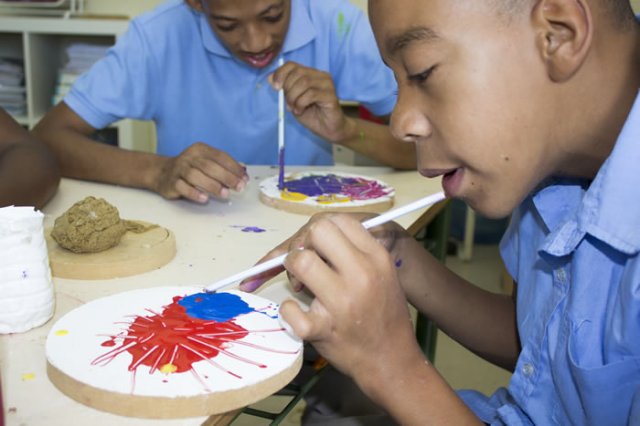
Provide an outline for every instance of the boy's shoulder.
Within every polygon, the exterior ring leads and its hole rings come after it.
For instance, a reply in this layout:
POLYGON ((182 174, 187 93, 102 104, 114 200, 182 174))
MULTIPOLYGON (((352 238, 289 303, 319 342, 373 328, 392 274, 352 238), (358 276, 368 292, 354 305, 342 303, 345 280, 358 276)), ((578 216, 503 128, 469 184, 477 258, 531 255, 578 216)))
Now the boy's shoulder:
POLYGON ((349 18, 363 14, 364 12, 348 0, 291 0, 302 6, 307 10, 310 17, 314 22, 320 22, 328 24, 340 25, 340 20, 342 19, 349 18))

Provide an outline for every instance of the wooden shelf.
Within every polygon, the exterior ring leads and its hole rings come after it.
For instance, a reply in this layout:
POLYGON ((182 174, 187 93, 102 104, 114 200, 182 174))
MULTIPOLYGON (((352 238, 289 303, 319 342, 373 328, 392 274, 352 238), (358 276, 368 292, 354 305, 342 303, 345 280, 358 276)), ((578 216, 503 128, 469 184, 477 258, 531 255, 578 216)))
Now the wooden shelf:
MULTIPOLYGON (((16 58, 23 61, 24 67, 27 111, 26 116, 14 117, 18 122, 26 127, 33 128, 52 106, 52 101, 56 88, 59 71, 65 61, 65 48, 71 44, 80 42, 113 45, 119 36, 126 31, 129 23, 128 19, 98 18, 78 18, 69 19, 58 17, 12 16, 0 16, 0 57, 16 58)), ((127 119, 113 124, 118 129, 118 145, 123 148, 149 150, 151 145, 149 138, 148 124, 140 124, 127 119)))

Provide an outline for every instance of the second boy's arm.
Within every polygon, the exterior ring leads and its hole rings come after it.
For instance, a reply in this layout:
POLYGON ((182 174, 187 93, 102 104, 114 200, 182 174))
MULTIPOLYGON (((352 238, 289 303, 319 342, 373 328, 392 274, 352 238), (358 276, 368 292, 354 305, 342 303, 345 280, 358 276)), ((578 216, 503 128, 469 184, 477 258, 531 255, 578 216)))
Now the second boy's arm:
POLYGON ((152 190, 169 199, 183 197, 198 202, 206 202, 210 195, 227 197, 229 189, 241 190, 246 182, 244 167, 223 152, 202 144, 194 144, 178 156, 171 158, 148 153, 126 150, 94 141, 89 137, 96 130, 81 118, 62 101, 48 113, 34 129, 34 133, 47 143, 57 156, 64 176, 152 190))

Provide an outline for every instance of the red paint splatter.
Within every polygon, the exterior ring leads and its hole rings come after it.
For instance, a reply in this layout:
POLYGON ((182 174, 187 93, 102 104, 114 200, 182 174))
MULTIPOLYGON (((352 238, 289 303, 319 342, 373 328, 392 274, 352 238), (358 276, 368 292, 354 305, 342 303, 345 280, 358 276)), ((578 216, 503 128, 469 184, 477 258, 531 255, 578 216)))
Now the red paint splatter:
MULTIPOLYGON (((186 313, 185 308, 177 303, 182 297, 175 297, 173 303, 166 306, 161 313, 153 313, 149 316, 137 316, 130 325, 125 336, 116 336, 104 342, 102 346, 114 346, 116 338, 121 338, 125 341, 113 350, 95 359, 92 364, 107 363, 125 350, 132 355, 132 360, 128 370, 132 371, 141 365, 145 365, 151 368, 151 373, 165 365, 175 366, 173 372, 180 373, 191 370, 193 364, 203 360, 209 361, 225 350, 229 343, 243 338, 248 334, 247 330, 231 321, 223 322, 207 321, 190 317, 186 313)), ((265 367, 257 363, 261 367, 265 367)))
MULTIPOLYGON (((236 323, 232 320, 221 322, 190 317, 183 306, 178 303, 183 297, 175 296, 171 304, 164 307, 161 313, 147 309, 149 316, 134 316, 126 331, 112 336, 100 345, 107 347, 116 347, 93 360, 91 365, 106 365, 122 353, 128 352, 132 357, 128 370, 134 373, 132 388, 135 387, 135 373, 140 366, 144 365, 150 368, 149 374, 159 371, 165 374, 191 372, 198 381, 207 389, 206 385, 193 368, 194 363, 205 361, 231 375, 240 379, 241 376, 224 368, 212 359, 221 354, 261 368, 267 368, 264 364, 239 356, 228 350, 234 345, 242 345, 261 350, 280 353, 296 353, 267 348, 240 340, 251 332, 236 323)), ((282 328, 261 330, 259 332, 282 332, 282 328)))

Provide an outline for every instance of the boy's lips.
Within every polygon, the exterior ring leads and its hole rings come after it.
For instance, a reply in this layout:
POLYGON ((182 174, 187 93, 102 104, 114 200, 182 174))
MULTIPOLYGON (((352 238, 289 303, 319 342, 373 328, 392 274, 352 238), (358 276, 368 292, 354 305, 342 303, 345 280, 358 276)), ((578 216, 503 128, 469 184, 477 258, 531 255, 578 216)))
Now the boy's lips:
POLYGON ((462 168, 456 168, 452 169, 421 169, 420 174, 428 178, 432 178, 442 176, 442 185, 447 197, 455 197, 461 185, 464 172, 462 168))
POLYGON ((245 54, 244 57, 248 63, 257 68, 262 68, 268 65, 273 59, 275 55, 274 51, 270 51, 270 52, 258 54, 245 54))

